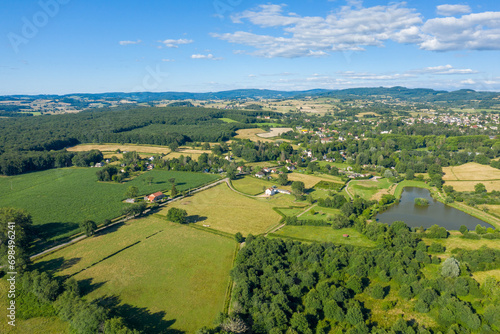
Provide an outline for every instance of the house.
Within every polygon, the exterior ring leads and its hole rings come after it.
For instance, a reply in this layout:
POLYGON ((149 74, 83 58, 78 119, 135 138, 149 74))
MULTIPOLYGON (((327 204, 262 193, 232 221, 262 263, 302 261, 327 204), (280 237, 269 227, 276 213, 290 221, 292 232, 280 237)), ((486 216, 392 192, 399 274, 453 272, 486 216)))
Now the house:
POLYGON ((277 189, 271 188, 267 188, 265 191, 265 195, 271 196, 275 195, 277 191, 275 190, 277 189))
POLYGON ((227 157, 226 155, 224 159, 228 161, 232 161, 233 159, 232 155, 227 155, 227 157))
POLYGON ((156 202, 166 197, 166 195, 161 192, 156 192, 144 198, 150 202, 156 202))
POLYGON ((126 199, 125 202, 127 203, 131 203, 131 204, 135 203, 135 199, 133 198, 128 198, 130 199, 126 199))
POLYGON ((262 172, 266 173, 270 173, 271 171, 271 169, 269 168, 264 168, 263 167, 262 172))
POLYGON ((238 172, 242 173, 244 169, 244 167, 242 166, 238 166, 237 169, 238 172))
POLYGON ((104 166, 103 165, 102 163, 96 163, 95 166, 96 168, 100 168, 104 166))
POLYGON ((277 192, 285 194, 291 195, 291 192, 287 190, 281 189, 276 189, 277 192))
POLYGON ((153 164, 149 164, 147 167, 147 170, 151 170, 155 167, 154 166, 153 164))
POLYGON ((292 171, 296 169, 295 166, 288 166, 286 167, 288 171, 292 171))
POLYGON ((265 173, 261 172, 259 172, 254 175, 258 178, 262 178, 265 177, 265 173))

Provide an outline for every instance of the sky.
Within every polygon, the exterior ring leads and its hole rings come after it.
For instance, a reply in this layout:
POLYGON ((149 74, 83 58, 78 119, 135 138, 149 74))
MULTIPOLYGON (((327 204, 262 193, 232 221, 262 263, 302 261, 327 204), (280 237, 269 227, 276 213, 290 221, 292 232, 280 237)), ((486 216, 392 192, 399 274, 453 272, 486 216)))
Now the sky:
POLYGON ((500 91, 500 2, 496 0, 458 1, 444 0, 414 0, 390 2, 375 0, 185 0, 181 1, 95 0, 3 0, 0 15, 0 95, 165 91, 203 92, 250 88, 282 90, 339 89, 358 87, 400 86, 441 90, 473 89, 483 91, 500 91))

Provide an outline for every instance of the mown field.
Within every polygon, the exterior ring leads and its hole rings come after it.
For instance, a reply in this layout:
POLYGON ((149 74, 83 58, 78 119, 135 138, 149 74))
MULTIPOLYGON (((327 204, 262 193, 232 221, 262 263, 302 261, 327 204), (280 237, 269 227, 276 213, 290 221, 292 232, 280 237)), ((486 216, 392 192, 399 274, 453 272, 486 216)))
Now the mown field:
POLYGON ((147 172, 130 181, 121 184, 97 182, 96 174, 97 168, 65 168, 63 169, 56 169, 10 177, 0 178, 0 207, 14 207, 24 209, 32 215, 34 224, 43 227, 38 229, 41 239, 49 239, 66 237, 77 232, 79 223, 87 219, 101 223, 106 219, 114 218, 120 215, 125 205, 122 201, 129 186, 135 186, 139 188, 139 193, 143 195, 158 191, 171 189, 169 178, 175 178, 178 191, 186 190, 217 179, 217 175, 184 172, 162 171, 154 171, 147 172), (151 185, 145 178, 154 177, 151 185))
POLYGON ((274 138, 265 138, 257 135, 260 134, 267 134, 267 132, 260 128, 255 128, 251 129, 241 129, 235 132, 238 134, 233 138, 240 139, 249 139, 255 142, 259 141, 264 142, 273 142, 277 140, 285 141, 289 141, 289 140, 278 138, 280 137, 274 138))
POLYGON ((36 268, 50 271, 59 276, 74 275, 88 300, 98 300, 128 321, 133 327, 148 333, 160 333, 180 331, 192 333, 201 327, 211 325, 218 312, 223 310, 236 244, 234 240, 197 230, 188 226, 175 224, 153 217, 149 217, 132 221, 56 252, 37 261, 36 268))
POLYGON ((289 181, 303 181, 306 188, 311 188, 319 182, 321 181, 325 181, 341 183, 345 183, 339 179, 341 178, 337 177, 328 175, 314 175, 304 174, 295 172, 293 173, 288 174, 288 177, 289 181))
POLYGON ((367 247, 374 247, 375 243, 370 240, 366 237, 352 228, 334 229, 330 227, 320 226, 285 226, 274 233, 268 235, 271 237, 285 237, 296 238, 300 240, 307 241, 330 242, 337 244, 342 244, 367 247), (350 237, 343 237, 344 234, 348 234, 350 237))
POLYGON ((277 183, 272 180, 268 181, 266 180, 260 179, 250 176, 247 176, 231 181, 234 188, 239 191, 246 194, 253 195, 258 195, 264 193, 265 189, 271 187, 275 185, 281 189, 291 190, 291 186, 281 186, 277 185, 277 183))
POLYGON ((500 170, 487 165, 483 165, 472 162, 460 166, 446 167, 443 168, 444 175, 442 180, 449 181, 473 181, 496 180, 500 180, 500 170))
POLYGON ((16 317, 16 327, 7 324, 8 318, 4 315, 8 314, 6 310, 8 306, 9 300, 7 296, 8 286, 5 279, 0 279, 0 304, 2 319, 0 322, 0 333, 5 334, 29 334, 33 333, 48 334, 65 334, 70 333, 69 323, 63 321, 56 317, 49 317, 51 318, 43 317, 33 318, 26 320, 16 317))
POLYGON ((281 197, 285 199, 277 201, 273 198, 269 200, 265 198, 259 199, 250 198, 232 191, 226 184, 222 184, 165 206, 160 212, 160 214, 166 216, 168 211, 172 206, 186 210, 189 216, 188 219, 200 226, 209 225, 210 228, 233 234, 240 232, 244 235, 264 233, 268 229, 278 223, 282 217, 271 208, 281 205, 286 205, 284 202, 288 201, 288 205, 292 205, 290 201, 294 199, 291 195, 277 195, 272 197, 281 197))
POLYGON ((95 149, 99 150, 102 152, 114 152, 118 149, 122 151, 135 151, 139 153, 143 153, 160 154, 162 153, 167 154, 171 152, 169 148, 164 146, 142 145, 138 145, 128 144, 124 145, 120 144, 82 144, 72 147, 71 147, 66 150, 76 152, 89 151, 95 149))

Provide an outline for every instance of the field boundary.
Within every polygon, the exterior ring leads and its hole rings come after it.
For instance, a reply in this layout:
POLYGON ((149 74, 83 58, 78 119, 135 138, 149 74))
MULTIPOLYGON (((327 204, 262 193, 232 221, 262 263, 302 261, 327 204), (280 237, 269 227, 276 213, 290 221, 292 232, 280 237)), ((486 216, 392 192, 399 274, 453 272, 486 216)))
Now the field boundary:
MULTIPOLYGON (((228 286, 226 290, 226 294, 223 307, 223 313, 228 315, 232 301, 232 295, 235 284, 235 283, 232 279, 230 273, 229 275, 229 279, 228 286)), ((237 255, 243 244, 236 242, 235 250, 234 251, 233 255, 232 268, 234 267, 236 260, 237 255)))

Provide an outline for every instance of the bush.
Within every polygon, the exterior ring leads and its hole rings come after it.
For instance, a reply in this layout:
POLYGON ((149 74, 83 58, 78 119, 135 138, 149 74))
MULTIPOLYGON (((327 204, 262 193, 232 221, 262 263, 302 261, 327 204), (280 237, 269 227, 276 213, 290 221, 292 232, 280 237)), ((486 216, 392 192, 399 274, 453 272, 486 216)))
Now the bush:
POLYGON ((460 273, 460 270, 459 263, 456 259, 451 257, 451 258, 446 259, 442 266, 441 273, 443 276, 448 277, 458 277, 460 273))
POLYGON ((414 203, 416 204, 414 205, 421 206, 427 206, 429 205, 429 201, 427 199, 423 198, 415 198, 414 203))
POLYGON ((378 283, 374 285, 371 290, 371 296, 376 299, 382 299, 386 296, 385 295, 384 287, 378 283))
POLYGON ((243 236, 240 232, 239 233, 238 231, 235 235, 235 240, 239 243, 245 242, 243 241, 245 240, 243 236))
POLYGON ((445 247, 442 245, 438 243, 433 243, 428 247, 429 252, 434 253, 444 253, 445 251, 445 247))

